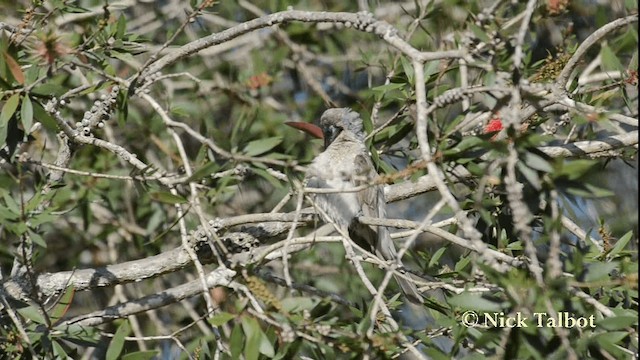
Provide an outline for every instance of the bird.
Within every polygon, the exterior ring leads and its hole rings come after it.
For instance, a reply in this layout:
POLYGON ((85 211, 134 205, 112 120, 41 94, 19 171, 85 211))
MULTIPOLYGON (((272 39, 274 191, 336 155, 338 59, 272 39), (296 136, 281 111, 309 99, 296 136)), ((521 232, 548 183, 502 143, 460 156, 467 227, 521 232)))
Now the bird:
MULTIPOLYGON (((397 253, 389 231, 386 227, 362 224, 357 218, 362 217, 384 218, 386 214, 383 186, 374 182, 378 176, 366 145, 362 117, 350 108, 332 108, 325 110, 320 119, 320 127, 324 141, 324 150, 308 166, 304 180, 308 188, 335 189, 335 192, 313 194, 314 202, 326 217, 324 220, 332 223, 340 229, 342 234, 346 234, 358 245, 373 252, 384 260, 397 261, 397 253), (350 189, 363 186, 362 190, 341 192, 337 190, 350 189)), ((422 303, 423 299, 415 284, 404 278, 393 275, 407 299, 414 303, 422 303)), ((307 123, 301 124, 288 124, 316 135, 319 132, 307 123)))

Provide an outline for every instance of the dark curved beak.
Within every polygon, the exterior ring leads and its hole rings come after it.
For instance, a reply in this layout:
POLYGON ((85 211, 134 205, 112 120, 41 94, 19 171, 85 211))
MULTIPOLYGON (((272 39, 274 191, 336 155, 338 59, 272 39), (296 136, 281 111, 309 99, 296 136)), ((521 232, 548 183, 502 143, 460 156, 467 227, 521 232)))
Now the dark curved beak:
POLYGON ((316 138, 321 139, 325 139, 325 143, 327 141, 326 140, 323 134, 323 132, 321 128, 313 124, 304 122, 285 122, 285 124, 292 127, 302 131, 316 138))

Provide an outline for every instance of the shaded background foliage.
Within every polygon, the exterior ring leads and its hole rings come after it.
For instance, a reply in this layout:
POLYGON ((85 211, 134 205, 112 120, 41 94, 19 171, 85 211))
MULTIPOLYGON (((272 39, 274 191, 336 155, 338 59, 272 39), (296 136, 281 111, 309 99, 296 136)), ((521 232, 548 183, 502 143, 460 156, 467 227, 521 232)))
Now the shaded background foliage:
MULTIPOLYGON (((527 258, 527 236, 547 274, 539 283, 529 266, 499 270, 469 250, 427 233, 420 235, 404 263, 433 291, 423 309, 404 309, 405 334, 420 342, 419 351, 436 358, 496 355, 516 358, 552 356, 620 358, 637 354, 637 142, 611 151, 565 159, 544 154, 538 148, 633 132, 638 126, 611 120, 611 113, 637 118, 637 31, 632 25, 613 32, 586 53, 568 87, 572 99, 606 112, 544 107, 544 96, 524 96, 539 110, 510 127, 509 97, 499 91, 477 92, 468 97, 446 97, 447 91, 467 84, 509 88, 522 79, 538 84, 553 83, 578 46, 597 29, 616 19, 638 13, 635 2, 538 1, 525 37, 523 67, 514 71, 515 40, 527 3, 502 1, 345 2, 146 2, 124 1, 116 3, 54 1, 0 2, 4 16, 0 53, 1 114, 0 261, 3 284, 19 278, 29 291, 28 301, 3 288, 0 351, 11 357, 118 357, 126 352, 131 358, 222 357, 356 357, 364 352, 385 359, 403 350, 401 333, 369 330, 370 298, 339 243, 321 242, 291 255, 287 263, 295 283, 310 287, 300 292, 286 288, 281 260, 236 264, 236 283, 246 285, 258 305, 236 288, 216 287, 209 292, 217 312, 209 314, 204 296, 200 295, 135 316, 81 328, 64 320, 178 286, 199 278, 193 266, 132 284, 77 291, 72 283, 53 294, 37 294, 31 285, 38 274, 97 267, 146 258, 183 246, 182 226, 191 233, 214 222, 246 214, 295 211, 295 196, 281 207, 277 204, 290 193, 302 169, 320 150, 321 143, 283 124, 287 121, 314 121, 329 106, 350 106, 363 115, 375 164, 390 185, 408 183, 426 175, 416 136, 416 78, 411 59, 372 34, 347 28, 344 23, 291 22, 250 32, 206 49, 143 77, 138 76, 152 61, 178 51, 180 46, 263 15, 288 9, 341 12, 371 11, 376 18, 392 24, 410 45, 428 52, 465 48, 474 62, 462 63, 453 57, 425 63, 427 100, 440 106, 429 115, 428 140, 451 191, 490 247, 515 258, 527 258), (599 319, 596 329, 491 329, 463 327, 459 316, 467 309, 492 312, 566 311, 599 319), (58 138, 63 121, 81 133, 117 144, 149 167, 137 169, 114 149, 58 138), (168 126, 165 116, 190 128, 232 155, 223 155, 180 126, 168 126), (514 177, 523 187, 510 190, 507 159, 515 152, 518 158, 514 177), (550 254, 554 235, 561 238, 561 254, 550 254), (573 220, 579 230, 569 230, 561 215, 573 220), (497 121, 499 133, 486 132, 491 121, 497 121), (550 276, 557 262, 563 271, 550 276), (162 175, 165 184, 150 177, 162 175), (70 154, 64 161, 65 143, 70 154)), ((389 205, 388 218, 422 221, 442 197, 436 191, 424 192, 389 205)), ((385 272, 367 264, 367 272, 378 285, 385 272)), ((450 219, 456 211, 445 205, 433 220, 450 219)), ((262 246, 284 240, 285 235, 258 238, 262 246)), ((320 224, 306 220, 299 232, 304 235, 320 224)), ((455 223, 444 228, 450 233, 465 236, 455 223)), ((392 310, 403 307, 388 291, 392 310)), ((202 258, 207 273, 218 265, 202 258)))

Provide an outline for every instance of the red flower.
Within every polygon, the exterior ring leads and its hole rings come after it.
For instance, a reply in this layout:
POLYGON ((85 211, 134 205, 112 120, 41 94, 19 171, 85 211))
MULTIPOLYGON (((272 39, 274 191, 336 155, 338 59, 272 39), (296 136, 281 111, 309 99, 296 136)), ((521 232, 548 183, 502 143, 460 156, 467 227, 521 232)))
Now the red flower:
POLYGON ((484 133, 488 133, 497 132, 503 129, 503 125, 501 119, 496 116, 490 120, 487 124, 484 129, 484 133))

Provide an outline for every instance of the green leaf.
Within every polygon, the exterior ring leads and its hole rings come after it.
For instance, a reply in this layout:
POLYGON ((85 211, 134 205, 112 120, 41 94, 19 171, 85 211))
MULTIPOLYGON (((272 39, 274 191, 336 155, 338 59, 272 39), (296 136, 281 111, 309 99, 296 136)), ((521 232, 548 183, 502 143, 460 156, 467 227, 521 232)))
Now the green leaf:
POLYGON ((265 153, 271 150, 282 142, 282 137, 278 136, 279 137, 273 137, 256 140, 249 142, 245 147, 243 151, 247 156, 257 156, 265 153))
POLYGON ((210 319, 208 320, 210 324, 217 327, 222 325, 235 318, 236 318, 236 315, 230 313, 224 312, 220 312, 222 313, 217 314, 210 319))
POLYGON ((369 316, 368 315, 363 317, 357 327, 357 333, 361 335, 366 334, 367 330, 370 328, 371 324, 371 320, 369 316))
POLYGON ((636 325, 638 318, 635 316, 614 316, 616 317, 611 317, 600 320, 596 324, 598 328, 602 328, 609 331, 614 330, 622 329, 636 325))
POLYGON ((414 85, 414 69, 411 63, 407 58, 403 56, 403 57, 400 58, 400 60, 403 70, 407 77, 407 79, 410 85, 414 85))
POLYGON ((114 360, 119 359, 124 346, 125 337, 130 333, 131 329, 129 324, 126 319, 118 328, 113 338, 110 343, 106 353, 106 360, 114 360))
POLYGON ((597 344, 607 351, 610 351, 614 353, 620 352, 615 348, 615 344, 619 342, 630 334, 624 331, 613 331, 611 332, 607 332, 596 335, 592 338, 597 344))
POLYGON ((389 83, 387 84, 382 85, 375 87, 374 86, 371 90, 378 93, 384 93, 393 90, 404 88, 407 84, 403 83, 389 83))
POLYGON ((436 265, 439 261, 442 256, 447 249, 447 248, 448 247, 444 246, 439 249, 434 254, 431 258, 428 265, 428 268, 430 268, 436 265))
POLYGON ((259 348, 260 353, 264 355, 268 358, 273 358, 275 355, 275 350, 272 343, 271 342, 268 337, 264 332, 260 332, 261 336, 259 348))
POLYGON ((476 293, 465 292, 460 294, 452 296, 448 301, 449 304, 455 306, 465 309, 473 310, 478 311, 484 311, 491 312, 500 311, 502 308, 501 304, 483 298, 480 294, 476 293))
POLYGON ((610 47, 605 44, 602 44, 600 53, 602 61, 602 67, 607 71, 621 71, 625 69, 615 54, 610 47))
POLYGON ((47 244, 45 240, 36 232, 33 231, 29 229, 27 229, 27 231, 31 240, 33 241, 33 243, 41 247, 46 249, 47 248, 47 244))
POLYGON ((59 343, 58 341, 53 340, 52 343, 53 352, 56 357, 54 358, 59 359, 71 359, 64 349, 59 343))
POLYGON ((276 188, 281 188, 283 187, 283 183, 268 172, 265 170, 258 168, 253 168, 252 171, 254 174, 258 175, 266 180, 272 185, 276 188))
MULTIPOLYGON (((9 121, 14 114, 19 104, 20 98, 20 94, 16 93, 9 98, 5 103, 0 114, 0 127, 6 127, 9 121)), ((0 139, 0 143, 4 141, 4 139, 0 139)))
POLYGON ((187 180, 187 182, 197 182, 205 177, 209 176, 217 170, 220 166, 220 165, 215 162, 211 161, 213 162, 209 162, 203 166, 193 173, 192 174, 187 180))
POLYGON ((470 257, 465 257, 461 259, 455 264, 454 270, 457 272, 460 272, 470 263, 471 259, 470 257))
POLYGON ((483 42, 488 43, 492 42, 491 41, 490 37, 487 35, 483 29, 471 22, 468 22, 468 27, 469 25, 470 29, 477 38, 483 42))
POLYGON ((53 325, 66 314, 71 304, 75 294, 75 288, 73 285, 69 285, 65 290, 65 292, 61 295, 56 304, 49 312, 49 316, 53 325))
POLYGON ((613 256, 619 254, 627 245, 631 239, 633 235, 633 231, 629 231, 624 235, 617 241, 612 249, 609 253, 609 255, 613 256))
POLYGON ((36 227, 42 224, 52 222, 59 218, 58 217, 58 216, 52 214, 48 211, 46 211, 39 214, 35 215, 29 219, 29 225, 33 227, 36 227))
POLYGON ((581 159, 577 159, 579 160, 566 161, 562 164, 561 169, 552 173, 555 176, 566 176, 570 180, 576 180, 580 178, 589 172, 597 163, 597 162, 593 160, 581 159))
POLYGON ((309 310, 313 309, 315 305, 315 301, 308 297, 289 297, 282 300, 281 304, 284 310, 290 313, 296 313, 305 310, 309 310))
POLYGON ((21 109, 20 115, 23 128, 26 134, 28 135, 33 123, 33 106, 29 97, 25 96, 23 99, 21 109))
POLYGON ((188 203, 188 200, 183 197, 178 195, 174 195, 168 192, 160 191, 156 191, 158 192, 150 192, 149 195, 151 199, 157 201, 169 204, 181 204, 188 203))
POLYGON ((244 337, 241 324, 236 324, 233 329, 229 341, 229 345, 231 352, 231 359, 239 359, 241 354, 242 354, 244 337))
POLYGON ((68 90, 61 85, 49 83, 46 83, 36 87, 30 92, 37 95, 46 96, 54 96, 58 97, 63 94, 68 90))
POLYGON ((244 332, 246 336, 246 341, 244 349, 245 360, 257 360, 259 356, 259 351, 261 339, 260 332, 261 334, 261 330, 257 321, 253 318, 244 317, 242 320, 242 327, 244 332))
POLYGON ((128 53, 124 53, 116 51, 110 51, 111 57, 116 58, 124 62, 129 65, 133 66, 137 63, 135 59, 132 55, 128 53))
POLYGON ((46 323, 40 311, 33 306, 28 306, 28 307, 17 309, 18 313, 25 318, 30 320, 38 324, 42 324, 46 323))
POLYGON ((54 132, 58 130, 58 125, 48 112, 46 112, 42 106, 37 102, 33 106, 34 114, 34 118, 38 120, 44 127, 46 129, 54 132))
POLYGON ((553 172, 553 168, 552 167, 547 160, 540 156, 531 152, 526 152, 524 155, 523 160, 526 165, 531 168, 537 170, 548 173, 553 172))
POLYGON ((606 263, 596 263, 592 264, 588 267, 585 279, 586 282, 590 282, 609 278, 609 274, 612 270, 616 268, 618 264, 614 262, 608 262, 606 263))
POLYGON ((567 189, 567 192, 575 195, 587 198, 600 198, 611 197, 615 195, 615 193, 607 189, 601 188, 591 184, 584 184, 584 189, 579 188, 575 187, 571 187, 567 189))
POLYGON ((2 194, 5 201, 6 207, 12 212, 16 214, 21 214, 20 206, 11 195, 7 192, 3 192, 2 194))
POLYGON ((124 15, 120 15, 120 17, 118 18, 116 34, 115 33, 115 38, 120 39, 124 37, 126 30, 126 18, 124 15))
POLYGON ((0 126, 0 148, 4 147, 6 144, 6 140, 8 131, 8 127, 6 126, 0 126))
POLYGON ((470 137, 466 137, 452 148, 444 151, 444 155, 451 155, 458 154, 468 149, 474 148, 478 146, 485 141, 479 137, 471 136, 470 137))
POLYGON ((529 167, 522 162, 518 162, 517 161, 516 166, 519 171, 534 188, 539 189, 540 189, 541 183, 540 179, 537 172, 533 169, 529 167))

